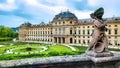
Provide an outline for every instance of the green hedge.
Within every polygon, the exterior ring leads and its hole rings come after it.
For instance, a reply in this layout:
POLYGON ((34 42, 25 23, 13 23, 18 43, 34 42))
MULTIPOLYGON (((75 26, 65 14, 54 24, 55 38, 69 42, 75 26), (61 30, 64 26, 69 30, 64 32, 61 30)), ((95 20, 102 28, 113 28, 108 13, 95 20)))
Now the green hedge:
POLYGON ((0 38, 0 41, 10 41, 14 38, 8 37, 4 37, 6 38, 0 38))

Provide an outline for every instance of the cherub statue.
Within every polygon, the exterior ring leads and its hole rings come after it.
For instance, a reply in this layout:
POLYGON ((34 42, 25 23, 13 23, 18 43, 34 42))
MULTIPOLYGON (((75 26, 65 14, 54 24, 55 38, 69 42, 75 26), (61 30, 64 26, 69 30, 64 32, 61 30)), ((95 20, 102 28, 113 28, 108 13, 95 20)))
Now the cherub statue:
POLYGON ((102 7, 98 9, 95 11, 96 12, 90 14, 91 18, 94 19, 93 25, 94 27, 94 31, 92 35, 93 38, 90 43, 88 47, 87 52, 90 51, 92 51, 98 53, 99 51, 99 53, 108 51, 108 40, 106 36, 105 31, 107 31, 106 24, 104 20, 103 21, 102 17, 104 13, 104 9, 102 7))

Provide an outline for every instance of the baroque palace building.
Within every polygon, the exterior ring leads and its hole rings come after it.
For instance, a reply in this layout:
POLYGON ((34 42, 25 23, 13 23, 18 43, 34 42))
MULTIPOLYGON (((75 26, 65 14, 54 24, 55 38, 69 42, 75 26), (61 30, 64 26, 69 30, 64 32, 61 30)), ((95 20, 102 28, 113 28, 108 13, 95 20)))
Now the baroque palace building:
MULTIPOLYGON (((55 16, 52 21, 48 24, 43 24, 45 23, 34 25, 30 24, 29 22, 27 23, 22 24, 19 28, 19 41, 34 42, 34 41, 39 42, 48 42, 52 43, 67 44, 89 44, 89 43, 92 38, 92 36, 91 35, 94 29, 94 27, 92 23, 94 21, 91 19, 79 19, 74 15, 76 14, 74 14, 69 11, 64 11, 66 12, 62 12, 56 15, 55 16)), ((115 45, 120 45, 120 18, 118 17, 114 17, 112 18, 105 18, 107 25, 108 31, 106 33, 108 37, 109 43, 109 44, 114 46, 115 45)))

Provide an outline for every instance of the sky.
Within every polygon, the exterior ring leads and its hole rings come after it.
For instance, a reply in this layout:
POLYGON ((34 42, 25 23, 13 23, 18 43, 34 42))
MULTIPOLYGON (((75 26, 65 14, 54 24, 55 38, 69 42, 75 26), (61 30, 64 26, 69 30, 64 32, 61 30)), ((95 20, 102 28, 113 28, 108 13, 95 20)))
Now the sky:
POLYGON ((55 16, 56 15, 61 12, 64 12, 68 10, 73 13, 79 18, 77 19, 81 19, 90 18, 89 14, 93 12, 100 7, 103 7, 105 12, 103 17, 120 17, 120 0, 0 0, 0 25, 1 25, 9 27, 17 27, 21 25, 23 23, 28 21, 33 24, 40 24, 42 22, 49 23, 49 21, 53 21, 52 20, 55 16))

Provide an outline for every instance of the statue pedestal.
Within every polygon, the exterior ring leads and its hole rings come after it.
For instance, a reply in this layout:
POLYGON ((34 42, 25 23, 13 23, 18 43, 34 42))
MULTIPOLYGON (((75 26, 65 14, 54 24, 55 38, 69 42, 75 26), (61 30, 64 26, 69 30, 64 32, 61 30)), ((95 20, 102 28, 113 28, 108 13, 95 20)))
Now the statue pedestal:
POLYGON ((106 57, 113 56, 113 53, 109 52, 110 51, 99 53, 97 53, 93 51, 89 51, 85 53, 88 55, 94 57, 106 57))
POLYGON ((92 64, 91 68, 120 68, 120 53, 115 53, 107 52, 97 53, 90 51, 85 54, 89 57, 88 58, 93 62, 93 66, 92 64))
POLYGON ((93 63, 94 64, 90 67, 93 68, 120 68, 120 53, 118 52, 112 52, 114 53, 109 52, 97 53, 95 53, 91 51, 87 52, 86 53, 86 54, 88 57, 93 63))

